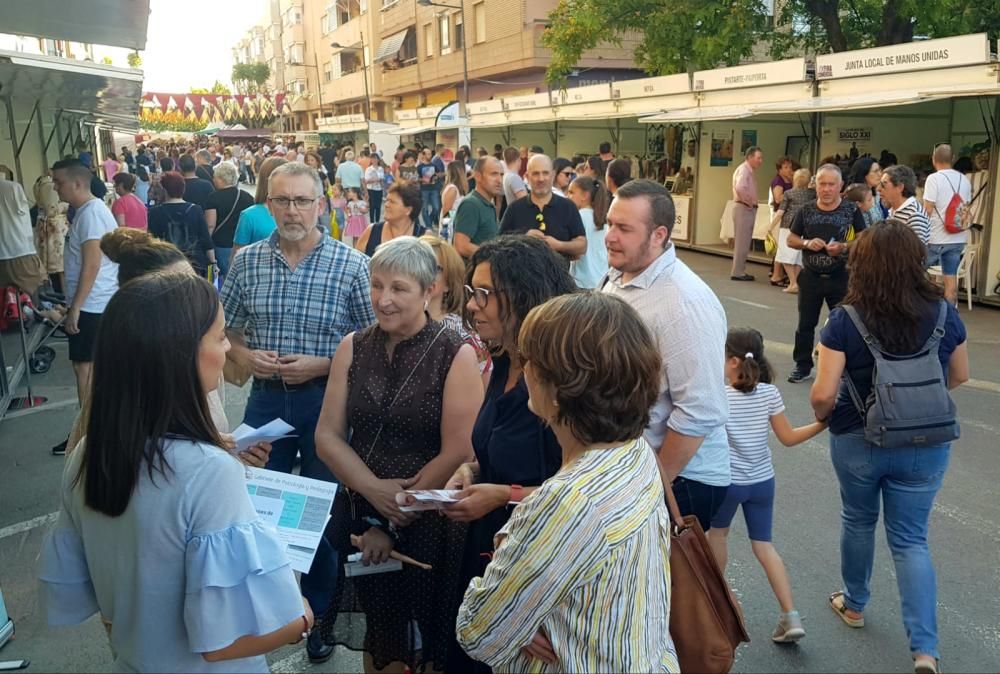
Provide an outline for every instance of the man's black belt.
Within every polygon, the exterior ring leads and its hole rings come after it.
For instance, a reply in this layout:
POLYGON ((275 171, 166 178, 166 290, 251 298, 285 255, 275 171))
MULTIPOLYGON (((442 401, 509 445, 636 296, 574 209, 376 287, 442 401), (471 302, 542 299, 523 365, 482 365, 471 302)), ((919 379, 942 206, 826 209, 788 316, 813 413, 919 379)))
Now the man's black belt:
POLYGON ((322 388, 326 386, 329 378, 325 376, 312 379, 299 384, 287 384, 281 379, 263 379, 255 377, 253 380, 253 388, 258 388, 266 390, 291 391, 313 388, 322 388))

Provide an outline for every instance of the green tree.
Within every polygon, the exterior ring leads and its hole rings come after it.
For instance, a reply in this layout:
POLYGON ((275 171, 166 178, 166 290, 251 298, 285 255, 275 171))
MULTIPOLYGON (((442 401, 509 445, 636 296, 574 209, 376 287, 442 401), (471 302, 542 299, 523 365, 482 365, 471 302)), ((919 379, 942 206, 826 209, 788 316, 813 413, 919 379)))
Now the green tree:
POLYGON ((231 89, 226 85, 218 80, 216 80, 213 85, 210 92, 211 94, 222 95, 231 95, 232 93, 231 89))
POLYGON ((268 64, 264 63, 239 63, 233 65, 231 78, 238 92, 242 94, 266 93, 266 84, 271 74, 268 64))
POLYGON ((552 50, 552 59, 546 76, 550 84, 561 85, 586 51, 603 44, 621 45, 623 38, 634 36, 640 41, 635 50, 635 62, 650 74, 659 75, 738 64, 763 43, 775 59, 803 53, 824 53, 907 42, 918 36, 931 38, 985 31, 995 39, 1000 32, 1000 1, 967 0, 789 0, 779 4, 780 12, 772 21, 762 0, 561 0, 549 17, 550 23, 542 35, 542 44, 552 50))
POLYGON ((189 93, 194 94, 208 95, 212 93, 212 91, 206 88, 200 87, 194 87, 189 90, 189 93))
POLYGON ((105 56, 101 58, 101 63, 107 65, 113 65, 113 62, 110 56, 105 56))
POLYGON ((127 62, 130 68, 136 69, 141 68, 142 64, 142 59, 140 55, 137 51, 133 51, 127 55, 127 62))

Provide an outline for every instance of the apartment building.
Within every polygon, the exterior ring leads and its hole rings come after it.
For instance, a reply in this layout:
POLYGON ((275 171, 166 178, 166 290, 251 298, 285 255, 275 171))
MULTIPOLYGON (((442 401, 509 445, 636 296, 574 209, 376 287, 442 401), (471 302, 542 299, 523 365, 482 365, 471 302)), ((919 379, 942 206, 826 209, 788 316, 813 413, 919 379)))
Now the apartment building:
MULTIPOLYGON (((268 16, 250 29, 233 51, 236 62, 267 62, 271 68, 270 89, 287 91, 290 113, 284 128, 291 131, 316 129, 320 118, 363 115, 372 120, 393 121, 396 111, 443 105, 461 99, 464 79, 463 48, 467 41, 469 101, 545 91, 544 75, 551 53, 540 44, 543 29, 558 0, 432 0, 440 6, 427 6, 415 0, 270 0, 268 16)), ((585 53, 567 86, 582 86, 642 76, 631 58, 635 43, 626 40, 621 47, 607 46, 585 53)))
MULTIPOLYGON (((383 92, 398 110, 442 105, 461 99, 463 86, 463 47, 467 50, 470 101, 488 100, 496 97, 539 93, 546 90, 544 75, 552 54, 541 43, 542 33, 558 0, 433 0, 436 6, 425 6, 415 0, 378 0, 381 4, 379 21, 382 43, 374 61, 381 69, 383 92)), ((642 72, 636 69, 632 57, 635 41, 626 40, 621 47, 609 46, 595 49, 583 55, 567 86, 583 86, 642 76, 642 72)))

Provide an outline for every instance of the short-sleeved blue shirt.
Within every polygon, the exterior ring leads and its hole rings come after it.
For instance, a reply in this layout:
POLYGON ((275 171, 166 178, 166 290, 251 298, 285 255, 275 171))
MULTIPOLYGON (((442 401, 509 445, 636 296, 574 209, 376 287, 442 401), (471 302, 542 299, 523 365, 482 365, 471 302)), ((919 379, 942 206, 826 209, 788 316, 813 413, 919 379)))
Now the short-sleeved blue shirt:
MULTIPOLYGON (((866 400, 872 388, 872 377, 875 361, 845 309, 838 307, 831 312, 827 323, 821 331, 821 342, 825 347, 844 353, 846 360, 844 377, 851 376, 862 400, 866 400)), ((864 422, 852 400, 845 380, 842 378, 835 407, 831 417, 829 427, 831 433, 839 435, 863 428, 864 422)), ((966 341, 966 329, 954 307, 949 304, 944 329, 945 333, 940 342, 938 352, 945 379, 947 382, 949 360, 955 349, 966 341)), ((929 338, 937 322, 939 307, 937 302, 928 303, 920 322, 918 333, 921 346, 929 338)), ((865 316, 859 311, 863 321, 865 316)))

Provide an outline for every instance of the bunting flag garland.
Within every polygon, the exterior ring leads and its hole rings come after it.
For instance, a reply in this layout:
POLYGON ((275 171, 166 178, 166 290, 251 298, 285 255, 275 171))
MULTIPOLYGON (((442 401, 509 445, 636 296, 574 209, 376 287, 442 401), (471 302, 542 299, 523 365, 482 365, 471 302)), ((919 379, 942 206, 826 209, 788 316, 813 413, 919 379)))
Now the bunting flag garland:
POLYGON ((192 123, 208 124, 213 122, 232 123, 248 121, 258 124, 270 124, 279 114, 289 111, 285 93, 272 94, 232 95, 202 94, 185 94, 154 92, 145 92, 142 97, 141 121, 160 122, 167 119, 179 118, 192 123))

